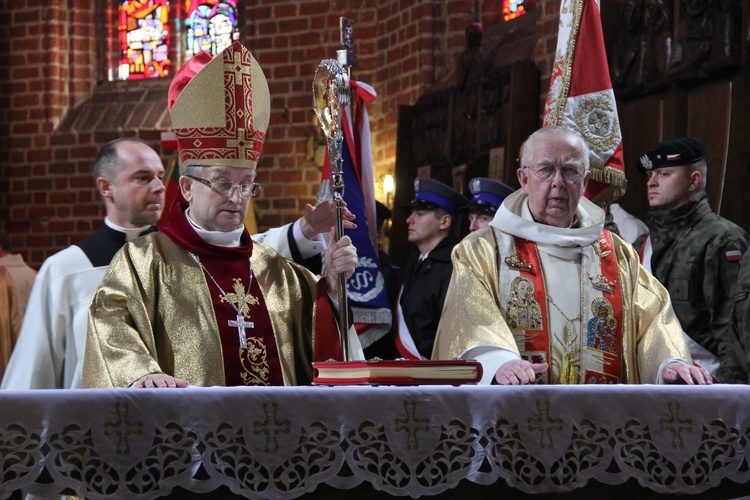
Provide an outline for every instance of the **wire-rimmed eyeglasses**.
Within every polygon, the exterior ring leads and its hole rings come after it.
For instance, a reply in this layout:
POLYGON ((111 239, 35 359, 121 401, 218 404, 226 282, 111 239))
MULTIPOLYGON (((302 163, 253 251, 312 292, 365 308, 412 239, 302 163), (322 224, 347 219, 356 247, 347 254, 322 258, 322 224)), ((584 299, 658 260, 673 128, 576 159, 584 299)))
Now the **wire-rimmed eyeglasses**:
POLYGON ((255 197, 260 193, 261 185, 257 183, 244 183, 236 184, 230 181, 223 180, 221 181, 212 181, 195 176, 189 175, 185 175, 187 177, 200 182, 205 185, 210 187, 216 193, 224 196, 229 197, 235 188, 239 188, 240 196, 247 197, 255 197))
POLYGON ((564 178, 569 181, 578 181, 584 176, 585 172, 584 166, 579 163, 573 163, 557 164, 546 162, 542 162, 532 165, 523 167, 530 170, 539 178, 543 180, 551 180, 555 175, 557 170, 559 170, 564 178))

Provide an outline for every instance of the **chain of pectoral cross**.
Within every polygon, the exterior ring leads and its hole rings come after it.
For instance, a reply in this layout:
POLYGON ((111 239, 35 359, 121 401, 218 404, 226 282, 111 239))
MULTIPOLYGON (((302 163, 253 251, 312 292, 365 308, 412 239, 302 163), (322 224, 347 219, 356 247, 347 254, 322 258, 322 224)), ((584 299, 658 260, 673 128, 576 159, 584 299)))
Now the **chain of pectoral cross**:
POLYGON ((221 293, 221 300, 228 302, 237 313, 236 320, 228 320, 228 326, 237 328, 241 349, 247 349, 247 337, 246 328, 254 328, 254 322, 246 321, 241 310, 246 308, 248 304, 257 304, 258 300, 250 294, 250 290, 253 279, 252 263, 249 262, 249 280, 246 294, 240 292, 235 285, 235 288, 236 302, 244 307, 241 309, 228 297, 231 295, 226 293, 213 276, 202 263, 196 254, 188 251, 188 253, 196 262, 215 285, 221 293))

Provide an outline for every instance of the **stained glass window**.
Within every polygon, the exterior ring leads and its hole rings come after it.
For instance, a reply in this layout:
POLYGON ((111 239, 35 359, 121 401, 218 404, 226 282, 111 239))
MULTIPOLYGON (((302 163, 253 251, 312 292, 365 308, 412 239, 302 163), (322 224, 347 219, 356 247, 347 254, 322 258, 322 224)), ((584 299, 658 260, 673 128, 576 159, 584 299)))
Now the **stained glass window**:
POLYGON ((503 0, 503 5, 502 12, 504 21, 509 21, 518 17, 522 15, 526 14, 526 9, 524 4, 526 0, 503 0))
POLYGON ((233 41, 238 39, 239 34, 238 29, 237 6, 236 0, 185 0, 186 25, 187 31, 186 60, 202 51, 208 51, 214 56, 230 45, 233 41))
POLYGON ((171 61, 169 56, 170 28, 170 15, 169 0, 126 0, 121 2, 119 10, 119 35, 122 54, 120 62, 119 76, 121 80, 163 77, 170 74, 171 61))

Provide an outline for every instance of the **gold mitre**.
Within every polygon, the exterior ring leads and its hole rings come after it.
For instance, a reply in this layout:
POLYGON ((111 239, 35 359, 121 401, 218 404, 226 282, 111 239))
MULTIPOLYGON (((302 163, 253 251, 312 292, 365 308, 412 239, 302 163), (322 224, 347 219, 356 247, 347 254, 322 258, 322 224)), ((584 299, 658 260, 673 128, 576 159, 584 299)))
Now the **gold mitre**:
POLYGON ((170 85, 168 105, 179 148, 182 167, 201 165, 256 168, 265 138, 270 116, 270 95, 267 82, 261 68, 248 49, 239 42, 234 43, 212 59, 208 52, 201 52, 189 60, 174 77, 170 85))

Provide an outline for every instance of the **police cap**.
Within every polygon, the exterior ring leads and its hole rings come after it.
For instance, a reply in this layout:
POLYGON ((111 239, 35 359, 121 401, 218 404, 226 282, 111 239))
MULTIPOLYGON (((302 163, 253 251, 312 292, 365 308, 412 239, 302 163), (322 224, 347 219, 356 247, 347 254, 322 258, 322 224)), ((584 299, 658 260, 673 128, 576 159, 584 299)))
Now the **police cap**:
POLYGON ((441 208, 454 215, 457 215, 461 207, 467 204, 468 200, 456 190, 437 180, 426 178, 418 178, 414 180, 415 196, 410 204, 402 205, 402 209, 408 213, 414 210, 433 210, 441 208))
POLYGON ((467 206, 463 207, 460 211, 479 212, 494 214, 502 203, 505 198, 514 192, 514 189, 499 181, 489 178, 474 178, 469 182, 469 187, 472 194, 472 198, 467 206))

